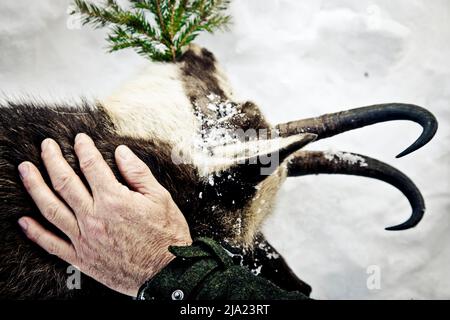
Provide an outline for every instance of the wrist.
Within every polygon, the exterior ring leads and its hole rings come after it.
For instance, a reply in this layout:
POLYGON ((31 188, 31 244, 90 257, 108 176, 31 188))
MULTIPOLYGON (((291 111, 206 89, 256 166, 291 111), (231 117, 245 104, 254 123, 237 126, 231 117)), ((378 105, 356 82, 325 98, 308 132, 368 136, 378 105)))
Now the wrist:
POLYGON ((171 245, 169 245, 159 254, 155 254, 161 258, 149 268, 147 268, 140 273, 144 276, 139 278, 141 279, 133 289, 131 295, 135 297, 138 295, 139 290, 145 282, 149 281, 156 275, 169 265, 176 257, 174 254, 169 251, 169 247, 175 246, 176 247, 184 247, 191 246, 193 242, 189 234, 189 237, 183 240, 178 240, 172 241, 171 245))
POLYGON ((138 291, 137 299, 142 300, 181 300, 194 298, 196 289, 212 274, 220 270, 224 270, 230 268, 233 264, 231 259, 221 246, 210 239, 206 238, 202 238, 193 242, 192 246, 171 246, 170 250, 175 258, 164 268, 152 278, 145 282, 138 291))

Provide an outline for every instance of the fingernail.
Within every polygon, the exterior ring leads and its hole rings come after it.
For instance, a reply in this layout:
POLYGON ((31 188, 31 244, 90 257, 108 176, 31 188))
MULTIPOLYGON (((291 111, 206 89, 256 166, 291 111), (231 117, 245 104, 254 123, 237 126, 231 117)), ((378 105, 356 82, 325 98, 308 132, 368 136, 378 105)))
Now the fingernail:
POLYGON ((45 139, 41 144, 41 150, 44 151, 45 151, 46 147, 47 149, 50 143, 50 139, 45 139))
POLYGON ((25 231, 28 229, 28 224, 26 220, 24 219, 19 219, 18 222, 22 229, 25 231))
POLYGON ((83 142, 82 141, 84 138, 85 140, 86 134, 82 133, 80 133, 76 135, 75 139, 75 143, 83 142))
POLYGON ((131 150, 126 146, 124 145, 122 145, 117 148, 117 150, 119 155, 122 159, 127 160, 131 158, 132 154, 131 150))
POLYGON ((51 149, 52 143, 53 142, 52 139, 44 139, 46 140, 42 141, 41 146, 42 151, 49 151, 51 149))
POLYGON ((21 179, 25 178, 28 175, 29 171, 29 167, 28 163, 21 163, 18 168, 21 179))

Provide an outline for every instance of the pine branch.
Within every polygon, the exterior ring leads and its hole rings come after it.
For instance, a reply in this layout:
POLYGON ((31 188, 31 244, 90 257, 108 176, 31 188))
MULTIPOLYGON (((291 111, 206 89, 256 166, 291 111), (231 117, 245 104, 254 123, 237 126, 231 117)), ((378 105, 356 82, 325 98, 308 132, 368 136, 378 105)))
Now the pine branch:
POLYGON ((90 24, 95 28, 110 27, 110 33, 107 39, 110 44, 110 51, 115 51, 127 48, 133 48, 140 54, 158 61, 175 61, 182 53, 184 48, 196 38, 201 32, 206 31, 211 33, 218 29, 224 29, 230 22, 230 17, 224 13, 227 9, 231 0, 130 0, 130 9, 125 10, 114 0, 105 0, 102 5, 95 5, 86 0, 74 0, 75 10, 70 14, 81 14, 83 24, 90 24))

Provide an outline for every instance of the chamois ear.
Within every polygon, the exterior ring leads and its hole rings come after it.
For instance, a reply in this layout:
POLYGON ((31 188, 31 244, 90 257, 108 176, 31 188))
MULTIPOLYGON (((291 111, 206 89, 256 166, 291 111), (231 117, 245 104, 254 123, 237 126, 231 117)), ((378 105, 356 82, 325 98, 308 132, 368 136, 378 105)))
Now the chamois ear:
POLYGON ((256 182, 264 180, 267 176, 271 175, 288 157, 306 145, 312 142, 316 139, 317 135, 306 133, 304 134, 299 134, 287 137, 278 137, 270 139, 261 139, 252 141, 237 143, 220 147, 214 150, 215 156, 210 160, 211 162, 208 166, 209 173, 214 172, 232 172, 234 175, 238 175, 249 182, 256 182))

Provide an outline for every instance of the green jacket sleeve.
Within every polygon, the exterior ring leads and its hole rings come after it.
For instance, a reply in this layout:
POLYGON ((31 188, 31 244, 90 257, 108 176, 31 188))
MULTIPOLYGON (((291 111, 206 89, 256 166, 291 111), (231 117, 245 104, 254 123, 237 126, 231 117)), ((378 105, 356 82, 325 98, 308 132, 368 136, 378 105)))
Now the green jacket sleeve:
POLYGON ((232 260, 225 250, 214 241, 208 238, 199 238, 191 246, 183 247, 170 247, 169 249, 176 257, 168 266, 141 287, 137 299, 143 300, 261 300, 309 299, 300 292, 286 292, 263 278, 255 276, 245 267, 234 265, 232 260))

